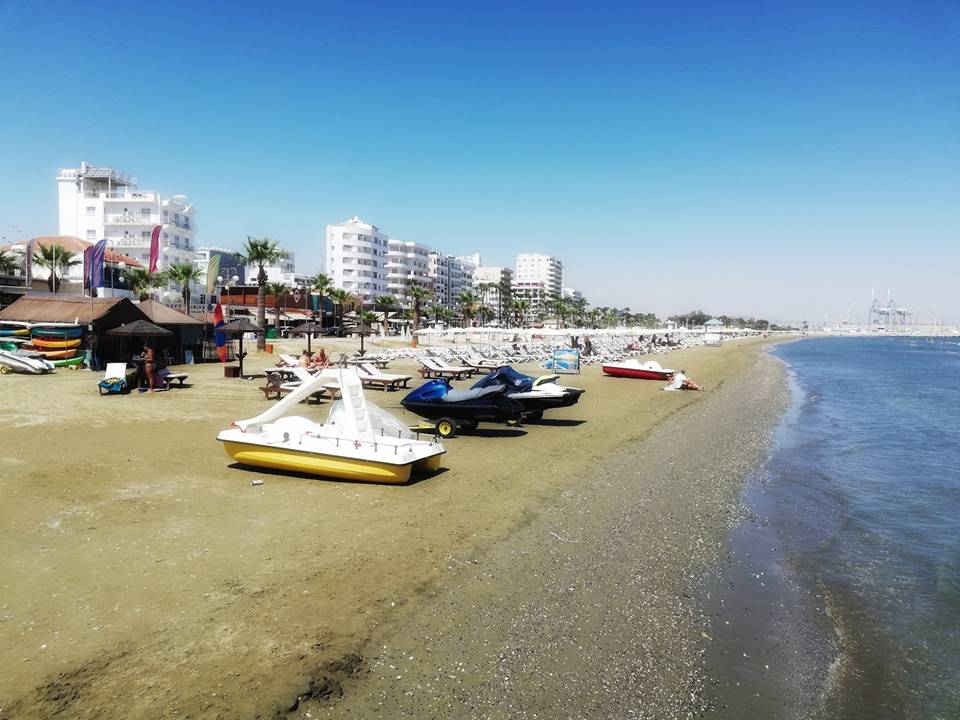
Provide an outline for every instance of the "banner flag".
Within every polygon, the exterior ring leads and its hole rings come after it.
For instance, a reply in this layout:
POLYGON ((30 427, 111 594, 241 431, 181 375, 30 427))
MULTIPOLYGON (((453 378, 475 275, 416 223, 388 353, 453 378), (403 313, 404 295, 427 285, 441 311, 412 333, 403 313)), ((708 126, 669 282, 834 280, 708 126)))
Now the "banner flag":
POLYGON ((217 303, 214 312, 215 341, 219 358, 222 364, 227 362, 227 358, 226 337, 224 333, 220 332, 216 332, 216 328, 221 327, 224 323, 224 315, 220 303, 217 303))
POLYGON ((157 272, 158 266, 158 262, 160 255, 160 236, 162 229, 162 225, 156 225, 152 231, 151 240, 149 260, 148 272, 152 273, 157 272))
POLYGON ((107 241, 103 239, 84 251, 85 259, 88 251, 90 252, 89 258, 87 282, 90 288, 97 288, 103 286, 103 276, 106 247, 107 241))
POLYGON ((212 294, 217 283, 217 277, 219 277, 221 256, 219 255, 212 255, 207 266, 206 289, 207 295, 212 294))
POLYGON ((94 248, 93 244, 83 250, 83 289, 90 289, 91 259, 94 248))

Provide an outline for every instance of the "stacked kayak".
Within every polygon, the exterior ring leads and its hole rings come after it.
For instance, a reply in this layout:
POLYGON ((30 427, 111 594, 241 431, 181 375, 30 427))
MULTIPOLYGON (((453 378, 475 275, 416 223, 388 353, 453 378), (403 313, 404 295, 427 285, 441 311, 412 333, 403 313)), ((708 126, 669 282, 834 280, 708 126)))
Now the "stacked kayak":
POLYGON ((51 363, 56 367, 81 365, 85 359, 85 353, 81 346, 84 328, 80 326, 49 326, 37 325, 30 328, 31 344, 25 348, 33 353, 38 354, 51 363))

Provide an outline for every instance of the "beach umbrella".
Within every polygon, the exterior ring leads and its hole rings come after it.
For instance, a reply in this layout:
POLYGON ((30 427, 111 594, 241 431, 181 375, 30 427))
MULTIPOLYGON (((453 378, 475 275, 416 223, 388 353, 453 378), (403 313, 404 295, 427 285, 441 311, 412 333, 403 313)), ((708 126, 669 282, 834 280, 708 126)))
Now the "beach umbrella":
POLYGON ((148 337, 169 336, 174 334, 173 332, 148 321, 142 320, 137 320, 114 328, 107 331, 106 334, 110 336, 129 337, 148 337))
POLYGON ((322 326, 312 321, 307 321, 291 329, 291 332, 306 334, 307 340, 307 349, 308 353, 311 352, 311 340, 313 333, 322 331, 323 330, 322 326))
POLYGON ((240 377, 243 377, 243 359, 246 354, 242 349, 243 335, 248 332, 259 333, 265 332, 259 326, 255 325, 245 318, 240 318, 220 326, 216 331, 229 335, 238 337, 239 343, 238 351, 237 355, 238 359, 240 377))

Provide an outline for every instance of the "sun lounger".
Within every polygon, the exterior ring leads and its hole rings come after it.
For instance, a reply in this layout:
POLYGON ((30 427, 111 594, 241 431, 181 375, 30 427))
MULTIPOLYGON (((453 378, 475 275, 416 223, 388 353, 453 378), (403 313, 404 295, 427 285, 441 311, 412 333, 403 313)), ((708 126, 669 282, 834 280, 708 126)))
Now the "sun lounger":
MULTIPOLYGON (((277 399, 299 387, 303 380, 313 377, 306 368, 295 367, 293 368, 286 368, 266 369, 265 374, 266 384, 259 388, 264 395, 265 399, 277 399), (290 374, 294 375, 297 379, 292 381, 287 379, 290 374)), ((308 404, 312 397, 318 404, 321 398, 328 392, 326 388, 311 394, 307 399, 308 404)))
POLYGON ((423 357, 420 359, 421 367, 420 374, 425 378, 446 378, 461 379, 465 377, 471 377, 477 370, 471 367, 452 366, 437 358, 423 357))
POLYGON ((162 382, 168 385, 171 385, 173 381, 178 381, 179 387, 183 387, 183 383, 188 377, 188 373, 176 373, 170 372, 167 368, 163 368, 158 371, 158 376, 162 382))
POLYGON ((365 387, 371 386, 375 387, 379 387, 385 390, 395 390, 401 387, 406 388, 411 376, 407 375, 393 374, 383 373, 381 370, 370 363, 363 363, 356 367, 358 376, 365 387))
POLYGON ((295 356, 287 354, 279 354, 278 357, 282 364, 281 366, 278 362, 279 367, 280 366, 294 367, 298 366, 298 358, 295 356))

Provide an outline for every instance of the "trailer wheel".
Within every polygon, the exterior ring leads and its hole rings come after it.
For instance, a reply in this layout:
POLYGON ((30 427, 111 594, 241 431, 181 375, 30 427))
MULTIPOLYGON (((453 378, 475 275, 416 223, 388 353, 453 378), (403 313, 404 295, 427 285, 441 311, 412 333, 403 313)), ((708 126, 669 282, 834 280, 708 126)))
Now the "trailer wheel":
POLYGON ((469 421, 464 421, 459 424, 459 429, 468 431, 472 431, 477 429, 479 422, 475 420, 469 421))
POLYGON ((437 433, 444 439, 452 437, 456 434, 457 426, 455 421, 450 418, 442 418, 437 421, 437 433))
POLYGON ((539 411, 533 412, 526 416, 526 419, 535 422, 539 422, 543 417, 543 410, 539 411))

